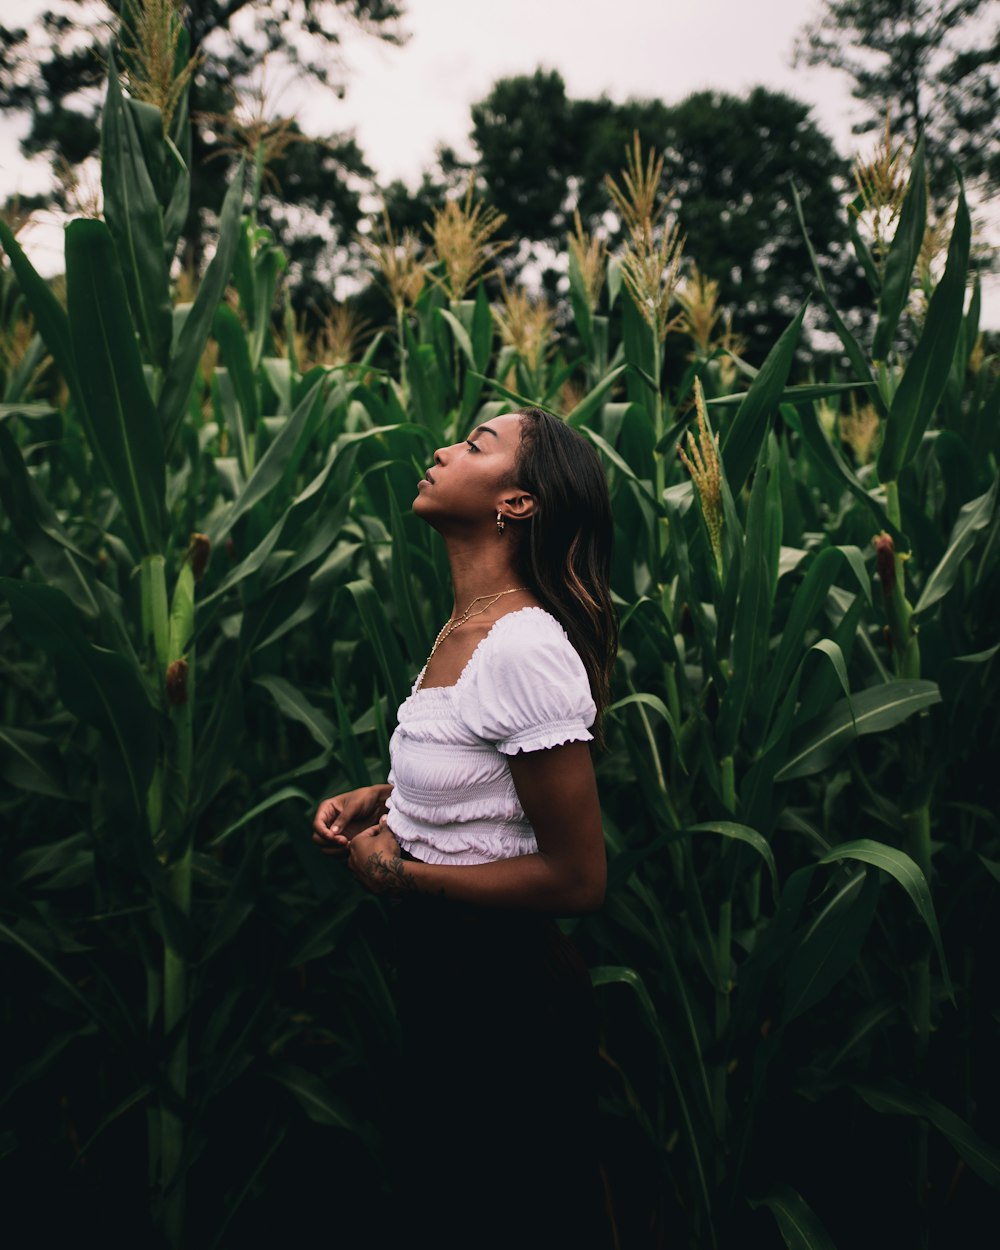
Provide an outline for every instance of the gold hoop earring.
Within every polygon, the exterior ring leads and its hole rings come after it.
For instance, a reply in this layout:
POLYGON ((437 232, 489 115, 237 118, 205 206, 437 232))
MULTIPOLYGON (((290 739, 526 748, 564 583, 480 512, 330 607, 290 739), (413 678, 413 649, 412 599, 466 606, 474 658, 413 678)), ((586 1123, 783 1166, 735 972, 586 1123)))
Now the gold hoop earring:
POLYGON ((505 529, 505 522, 501 511, 497 510, 496 525, 498 537, 502 537, 505 529))

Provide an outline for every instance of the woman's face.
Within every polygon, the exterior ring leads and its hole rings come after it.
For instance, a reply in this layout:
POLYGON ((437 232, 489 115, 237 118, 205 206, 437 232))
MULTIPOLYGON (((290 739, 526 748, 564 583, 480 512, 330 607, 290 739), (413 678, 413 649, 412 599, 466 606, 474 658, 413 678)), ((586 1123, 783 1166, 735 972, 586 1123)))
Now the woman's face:
POLYGON ((436 450, 433 464, 418 484, 418 491, 412 511, 439 529, 459 528, 467 532, 469 527, 494 528, 498 509, 513 520, 530 514, 530 498, 513 483, 521 426, 521 416, 514 413, 492 418, 476 427, 464 441, 436 450))

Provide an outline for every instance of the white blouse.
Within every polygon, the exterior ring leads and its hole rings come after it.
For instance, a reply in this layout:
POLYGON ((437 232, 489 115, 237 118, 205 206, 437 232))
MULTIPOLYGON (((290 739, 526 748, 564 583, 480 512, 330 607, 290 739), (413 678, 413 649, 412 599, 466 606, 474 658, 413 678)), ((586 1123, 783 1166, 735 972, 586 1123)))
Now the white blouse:
POLYGON ((506 757, 576 741, 589 741, 596 711, 584 665, 559 622, 543 608, 529 607, 503 615, 479 643, 454 686, 418 688, 424 669, 398 711, 398 723, 390 742, 391 769, 388 780, 394 787, 388 802, 388 825, 403 849, 428 863, 470 865, 536 852, 535 834, 520 805, 506 757))

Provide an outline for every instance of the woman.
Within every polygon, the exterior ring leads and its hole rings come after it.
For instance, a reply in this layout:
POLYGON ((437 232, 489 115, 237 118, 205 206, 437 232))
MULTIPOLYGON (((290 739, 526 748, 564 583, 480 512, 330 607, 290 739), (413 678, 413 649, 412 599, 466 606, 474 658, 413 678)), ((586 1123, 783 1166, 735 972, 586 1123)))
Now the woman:
POLYGON ((618 635, 608 587, 612 526, 607 487, 597 455, 583 436, 536 408, 490 418, 461 443, 439 449, 419 488, 412 510, 438 530, 447 544, 456 604, 397 718, 389 782, 326 799, 316 811, 312 839, 328 853, 346 853, 351 871, 367 889, 403 900, 389 911, 396 931, 399 975, 396 992, 406 1057, 396 1158, 403 1208, 438 1245, 604 1246, 604 1199, 595 1146, 597 1041, 592 991, 585 965, 552 918, 595 911, 603 901, 607 868, 590 746, 606 703, 618 635))

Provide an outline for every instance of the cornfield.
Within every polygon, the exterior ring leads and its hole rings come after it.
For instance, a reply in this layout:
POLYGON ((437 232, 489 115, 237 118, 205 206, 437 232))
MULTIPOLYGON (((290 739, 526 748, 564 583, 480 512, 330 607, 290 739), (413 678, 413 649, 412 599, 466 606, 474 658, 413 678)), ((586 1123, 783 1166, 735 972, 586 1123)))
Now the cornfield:
POLYGON ((440 214, 430 248, 385 224, 368 238, 394 313, 363 351, 312 361, 279 288, 284 254, 257 217, 264 153, 241 165, 224 199, 215 254, 188 301, 171 275, 192 180, 185 75, 167 111, 124 90, 112 58, 102 125, 103 217, 77 218, 65 230, 65 286, 37 275, 8 224, 1 225, 0 602, 3 1019, 8 1058, 0 1134, 6 1187, 38 1231, 59 1218, 132 1244, 217 1247, 317 1224, 349 1245, 393 1175, 380 1132, 399 1067, 383 906, 309 844, 309 819, 319 797, 386 778, 392 717, 451 607, 443 548, 408 512, 417 480, 436 448, 512 405, 545 405, 591 439, 607 467, 616 521, 615 591, 622 642, 599 778, 609 859, 608 901, 600 914, 563 922, 590 964, 601 1012, 605 1165, 621 1247, 972 1245, 1000 1182, 996 891, 1000 873, 997 771, 1000 381, 980 338, 967 209, 960 195, 943 266, 923 263, 928 194, 920 144, 889 235, 876 188, 845 207, 872 299, 869 323, 855 334, 836 313, 820 275, 803 276, 803 306, 758 370, 750 367, 662 208, 658 164, 635 147, 609 193, 628 240, 611 256, 579 225, 569 241, 567 317, 513 289, 494 308, 487 293, 502 224, 469 195, 440 214), (817 380, 794 370, 810 290, 840 339, 840 373, 817 380), (669 335, 690 342, 682 373, 665 368, 669 335))

